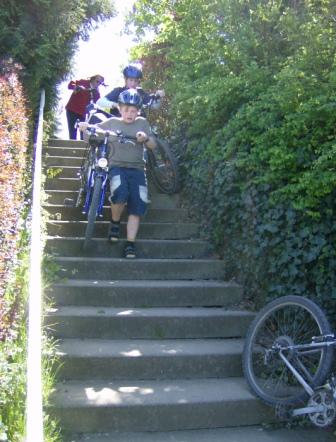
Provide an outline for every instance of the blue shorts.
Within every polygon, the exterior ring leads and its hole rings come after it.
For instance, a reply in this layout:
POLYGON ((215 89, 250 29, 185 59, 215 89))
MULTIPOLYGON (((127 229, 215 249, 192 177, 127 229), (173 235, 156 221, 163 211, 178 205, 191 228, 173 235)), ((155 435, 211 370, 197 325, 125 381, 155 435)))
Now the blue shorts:
POLYGON ((143 170, 132 168, 116 167, 112 167, 109 172, 110 183, 111 201, 114 204, 120 204, 127 203, 128 214, 133 215, 141 216, 145 214, 147 208, 148 198, 148 192, 146 176, 143 170))

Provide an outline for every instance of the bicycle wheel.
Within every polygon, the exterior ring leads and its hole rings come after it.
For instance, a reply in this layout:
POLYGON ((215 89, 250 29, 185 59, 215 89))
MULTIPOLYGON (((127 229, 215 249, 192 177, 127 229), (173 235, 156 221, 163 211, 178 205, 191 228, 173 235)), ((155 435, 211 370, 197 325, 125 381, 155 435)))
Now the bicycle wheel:
MULTIPOLYGON (((90 178, 93 167, 94 169, 95 157, 95 147, 88 144, 85 156, 84 156, 82 165, 80 171, 80 184, 76 201, 76 207, 81 206, 85 199, 85 195, 90 178)), ((84 211, 87 207, 83 207, 84 211)))
POLYGON ((91 201, 88 213, 88 218, 85 233, 84 246, 85 250, 90 244, 93 235, 96 218, 102 191, 102 185, 103 181, 102 177, 96 177, 94 182, 94 186, 93 188, 91 201))
MULTIPOLYGON (((245 377, 253 393, 269 404, 292 404, 309 397, 299 382, 282 360, 276 347, 304 344, 309 344, 313 336, 320 336, 331 332, 329 323, 321 309, 311 300, 297 296, 285 296, 270 303, 261 310, 248 329, 243 355, 243 369, 245 377)), ((311 387, 319 386, 325 379, 331 367, 333 352, 331 347, 301 349, 288 349, 283 353, 295 368, 311 387)))
POLYGON ((157 146, 154 150, 148 149, 148 156, 149 174, 155 186, 163 193, 172 194, 178 192, 179 182, 178 170, 176 160, 167 142, 157 138, 157 146))

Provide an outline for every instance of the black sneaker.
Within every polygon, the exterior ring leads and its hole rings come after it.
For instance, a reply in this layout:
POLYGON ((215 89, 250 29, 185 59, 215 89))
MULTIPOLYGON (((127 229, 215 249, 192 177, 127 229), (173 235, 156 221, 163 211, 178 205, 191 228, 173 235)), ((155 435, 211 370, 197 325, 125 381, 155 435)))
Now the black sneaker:
POLYGON ((127 242, 125 249, 125 258, 130 259, 132 259, 136 258, 136 254, 135 247, 134 243, 130 242, 127 242))
POLYGON ((109 227, 108 240, 112 242, 116 242, 119 240, 120 234, 120 223, 117 223, 111 222, 109 227))

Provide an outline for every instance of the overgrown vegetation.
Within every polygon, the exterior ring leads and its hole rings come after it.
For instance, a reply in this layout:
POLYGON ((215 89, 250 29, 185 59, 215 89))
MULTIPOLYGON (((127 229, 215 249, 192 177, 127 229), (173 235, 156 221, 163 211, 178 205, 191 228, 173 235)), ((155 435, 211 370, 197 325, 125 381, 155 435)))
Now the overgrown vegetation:
MULTIPOLYGON (((100 22, 114 16, 113 0, 32 0, 26 1, 8 0, 1 6, 0 17, 0 59, 10 57, 16 62, 20 63, 23 67, 21 78, 23 80, 25 92, 33 112, 37 109, 40 91, 43 87, 46 92, 46 119, 49 123, 53 122, 53 110, 57 100, 56 86, 71 72, 72 58, 76 50, 78 41, 88 39, 89 31, 98 26, 100 22)), ((51 123, 50 130, 54 130, 51 123)))
MULTIPOLYGON (((0 16, 0 213, 0 359, 0 440, 18 442, 23 440, 25 409, 26 379, 26 315, 29 243, 29 216, 31 184, 32 154, 35 120, 41 87, 46 89, 46 103, 45 126, 51 133, 54 127, 53 108, 57 99, 56 91, 57 85, 71 70, 71 59, 76 47, 77 40, 88 38, 88 31, 94 27, 101 21, 113 16, 113 3, 108 0, 72 0, 68 1, 34 0, 23 2, 10 0, 1 3, 0 16)), ((46 429, 45 440, 49 442, 58 440, 57 430, 54 423, 46 415, 46 429)), ((51 381, 50 353, 44 360, 45 394, 51 381)), ((48 353, 50 345, 49 340, 44 347, 44 352, 48 353)))
POLYGON ((26 156, 28 141, 28 114, 21 84, 18 79, 19 66, 3 63, 1 67, 0 84, 0 208, 1 215, 0 224, 0 375, 1 382, 0 403, 1 414, 0 419, 0 428, 1 440, 17 441, 22 434, 24 419, 25 381, 25 340, 26 336, 25 323, 25 314, 27 267, 27 237, 24 233, 23 223, 25 202, 25 182, 26 172, 30 167, 30 163, 26 156))
POLYGON ((227 276, 242 281, 247 296, 259 305, 271 298, 288 294, 304 295, 315 299, 329 311, 331 317, 336 317, 336 250, 335 196, 336 184, 335 162, 336 158, 336 67, 335 63, 336 15, 335 2, 328 0, 319 1, 303 0, 236 0, 209 0, 151 1, 137 0, 135 13, 129 21, 137 27, 139 39, 148 28, 156 33, 155 42, 139 44, 133 56, 143 60, 149 85, 164 84, 169 96, 169 114, 164 127, 175 140, 178 135, 183 162, 187 200, 202 216, 226 264, 227 276))

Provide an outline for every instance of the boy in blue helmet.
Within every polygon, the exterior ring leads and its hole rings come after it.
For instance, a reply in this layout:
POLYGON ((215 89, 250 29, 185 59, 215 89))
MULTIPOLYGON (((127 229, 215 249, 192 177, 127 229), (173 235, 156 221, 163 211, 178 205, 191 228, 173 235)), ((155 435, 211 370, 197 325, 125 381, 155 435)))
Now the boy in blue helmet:
POLYGON ((111 137, 109 143, 109 171, 111 198, 111 221, 108 236, 109 241, 114 242, 119 241, 120 231, 120 220, 126 204, 128 213, 127 230, 127 241, 125 251, 125 258, 136 258, 135 242, 140 224, 140 217, 145 214, 148 201, 148 192, 144 166, 144 147, 151 149, 156 148, 156 142, 147 120, 138 114, 142 104, 141 96, 136 89, 126 89, 118 96, 118 103, 121 117, 112 117, 101 123, 90 125, 85 122, 79 123, 80 130, 85 131, 88 126, 97 128, 97 133, 109 131, 115 132, 120 131, 125 135, 126 140, 122 142, 118 139, 111 137), (127 141, 127 137, 136 138, 136 142, 127 141))
MULTIPOLYGON (((143 76, 141 69, 134 65, 130 64, 124 68, 123 73, 125 81, 125 86, 115 88, 105 96, 101 98, 97 101, 97 106, 105 110, 115 116, 120 116, 119 110, 117 104, 119 95, 124 91, 128 89, 136 89, 140 96, 144 105, 148 104, 151 99, 151 95, 144 91, 140 86, 140 82, 143 76)), ((156 98, 152 105, 152 109, 158 109, 161 103, 161 99, 165 96, 164 90, 158 90, 155 94, 156 98)))

